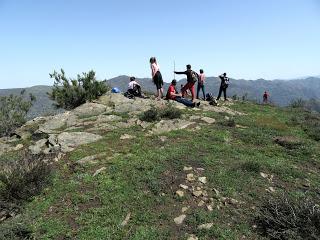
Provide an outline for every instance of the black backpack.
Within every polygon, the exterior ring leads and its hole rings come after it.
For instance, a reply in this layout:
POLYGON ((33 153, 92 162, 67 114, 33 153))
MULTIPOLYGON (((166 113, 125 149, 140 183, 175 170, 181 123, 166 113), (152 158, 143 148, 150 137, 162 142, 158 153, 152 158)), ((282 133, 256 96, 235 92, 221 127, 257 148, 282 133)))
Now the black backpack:
POLYGON ((209 102, 213 100, 214 98, 212 94, 213 93, 207 93, 206 96, 206 101, 210 101, 209 102))

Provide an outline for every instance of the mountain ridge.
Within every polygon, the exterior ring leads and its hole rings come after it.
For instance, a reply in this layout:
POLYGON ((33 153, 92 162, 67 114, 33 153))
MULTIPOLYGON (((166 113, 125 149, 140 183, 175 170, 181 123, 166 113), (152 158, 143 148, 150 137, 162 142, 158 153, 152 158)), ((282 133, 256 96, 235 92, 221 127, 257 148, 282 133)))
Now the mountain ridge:
MULTIPOLYGON (((260 102, 264 91, 267 90, 270 94, 270 100, 275 104, 281 106, 288 106, 293 101, 300 98, 304 100, 316 99, 320 99, 320 78, 316 77, 308 77, 304 79, 280 80, 269 80, 261 79, 253 80, 235 79, 231 78, 231 83, 227 92, 229 97, 236 96, 240 98, 244 96, 248 99, 254 100, 260 102)), ((55 114, 64 111, 61 109, 56 109, 53 105, 54 102, 48 98, 47 93, 51 91, 51 86, 41 85, 35 85, 35 86, 24 88, 0 89, 0 96, 4 96, 12 94, 16 95, 20 94, 21 90, 26 89, 26 97, 31 93, 36 96, 37 100, 34 104, 29 113, 27 118, 31 119, 38 116, 55 114)), ((129 76, 123 75, 106 80, 104 82, 112 87, 118 87, 122 92, 126 91, 129 80, 129 76)), ((220 81, 218 77, 207 77, 206 84, 206 92, 210 92, 215 96, 217 96, 220 84, 220 81)), ((155 87, 150 78, 136 78, 142 85, 143 91, 155 93, 155 87)), ((179 80, 178 79, 177 90, 180 90, 180 85, 186 83, 186 79, 183 78, 179 80)), ((164 84, 165 91, 166 91, 170 83, 166 82, 164 84)))

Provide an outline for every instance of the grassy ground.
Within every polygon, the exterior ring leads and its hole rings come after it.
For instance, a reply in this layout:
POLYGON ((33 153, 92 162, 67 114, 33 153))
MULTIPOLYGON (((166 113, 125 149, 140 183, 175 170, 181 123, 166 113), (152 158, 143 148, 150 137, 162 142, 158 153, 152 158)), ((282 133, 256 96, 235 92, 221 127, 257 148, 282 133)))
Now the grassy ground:
POLYGON ((41 195, 34 198, 27 206, 21 218, 29 225, 36 239, 187 239, 187 234, 194 234, 200 239, 263 239, 254 229, 254 217, 261 201, 273 194, 266 190, 271 186, 278 192, 288 192, 293 195, 319 195, 320 169, 320 144, 310 138, 300 126, 291 124, 291 119, 299 112, 268 106, 264 106, 247 103, 237 103, 231 108, 248 114, 234 118, 235 123, 242 127, 229 127, 223 114, 208 112, 204 115, 218 119, 217 124, 207 125, 199 122, 200 130, 192 129, 176 131, 161 135, 168 137, 164 142, 157 136, 147 136, 137 127, 108 132, 101 141, 80 148, 69 154, 58 163, 52 184, 41 195), (197 207, 198 200, 189 194, 182 198, 178 198, 175 193, 179 188, 179 184, 185 182, 186 174, 183 170, 184 166, 204 169, 202 176, 206 176, 209 181, 206 185, 209 197, 213 197, 215 202, 213 211, 208 211, 206 207, 197 207), (283 136, 299 139, 299 144, 292 149, 281 146, 274 142, 274 138, 283 136), (220 207, 219 202, 215 195, 214 188, 218 190, 222 196, 238 200, 241 204, 226 204, 220 207), (86 156, 104 153, 95 164, 80 165, 76 162, 86 156), (181 207, 190 206, 185 222, 179 227, 172 220, 181 214, 181 207), (198 230, 199 224, 215 223, 210 230, 198 230), (120 140, 120 136, 125 133, 135 135, 136 139, 120 140), (272 182, 260 176, 260 171, 274 177, 272 182), (127 225, 122 227, 121 223, 130 212, 130 219, 127 225), (93 176, 96 170, 106 167, 100 174, 93 176), (305 186, 306 181, 310 182, 310 186, 305 186))

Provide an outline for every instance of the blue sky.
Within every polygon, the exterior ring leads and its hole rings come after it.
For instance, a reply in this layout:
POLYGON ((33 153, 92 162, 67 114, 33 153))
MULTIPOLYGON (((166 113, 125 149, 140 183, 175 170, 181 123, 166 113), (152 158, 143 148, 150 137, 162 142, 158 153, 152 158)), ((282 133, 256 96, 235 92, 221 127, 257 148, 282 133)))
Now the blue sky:
POLYGON ((123 74, 149 78, 150 72, 148 61, 151 56, 157 56, 165 81, 172 81, 173 62, 176 61, 176 70, 184 70, 186 64, 190 63, 196 71, 202 67, 208 76, 216 76, 225 71, 233 78, 256 79, 260 78, 273 79, 286 79, 312 75, 320 75, 320 0, 201 0, 197 1, 187 0, 169 0, 153 1, 137 0, 133 1, 123 0, 86 0, 31 0, 0 0, 0 88, 25 87, 35 85, 50 85, 54 82, 48 76, 53 70, 63 68, 71 78, 78 73, 94 69, 100 79, 111 78, 123 74))

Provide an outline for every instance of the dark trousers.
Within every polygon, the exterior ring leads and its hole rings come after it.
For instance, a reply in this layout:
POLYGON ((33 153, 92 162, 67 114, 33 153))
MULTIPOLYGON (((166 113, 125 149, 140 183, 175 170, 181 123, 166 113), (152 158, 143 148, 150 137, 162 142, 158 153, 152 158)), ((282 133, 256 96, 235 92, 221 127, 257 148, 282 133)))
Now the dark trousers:
POLYGON ((176 97, 175 100, 176 101, 185 105, 186 106, 190 107, 194 107, 194 103, 191 101, 182 97, 176 97))
POLYGON ((224 99, 226 100, 227 99, 226 90, 228 88, 226 88, 222 86, 220 86, 219 93, 217 99, 218 101, 220 98, 223 91, 224 95, 224 99))
POLYGON ((136 85, 135 87, 134 85, 134 89, 129 89, 128 92, 133 95, 138 97, 142 96, 141 91, 141 87, 136 85))
POLYGON ((206 96, 205 93, 205 88, 204 84, 199 84, 198 82, 197 89, 197 99, 199 99, 199 93, 201 89, 202 91, 204 100, 206 96))

